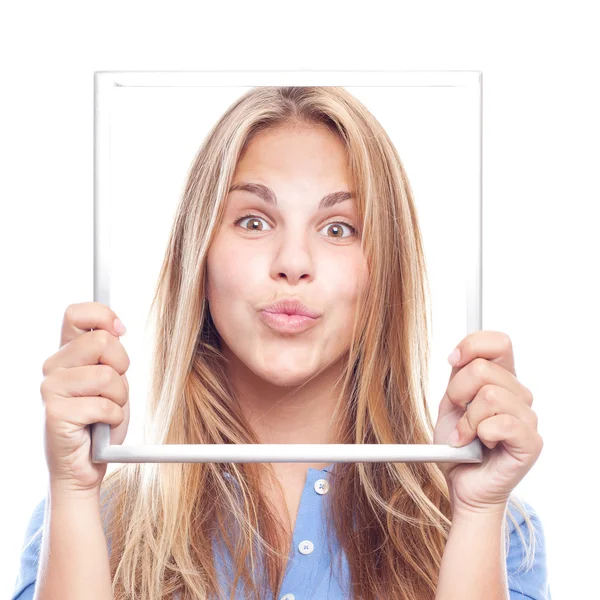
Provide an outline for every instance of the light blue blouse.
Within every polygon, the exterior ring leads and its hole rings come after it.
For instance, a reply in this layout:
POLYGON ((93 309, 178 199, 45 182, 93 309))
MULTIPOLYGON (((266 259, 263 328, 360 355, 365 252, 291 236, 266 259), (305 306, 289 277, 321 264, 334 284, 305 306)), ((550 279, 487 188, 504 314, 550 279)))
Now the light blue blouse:
MULTIPOLYGON (((329 476, 333 467, 334 463, 323 469, 308 468, 306 481, 302 494, 293 535, 293 542, 281 592, 278 600, 344 600, 350 597, 348 589, 349 577, 348 564, 344 553, 342 556, 342 571, 337 570, 337 561, 331 559, 325 538, 324 503, 329 487, 329 476)), ((531 570, 516 572, 524 556, 522 543, 509 518, 508 522, 510 529, 510 548, 507 558, 507 573, 511 600, 551 600, 547 569, 545 538, 541 522, 531 506, 523 501, 536 530, 536 542, 535 561, 531 570)), ((35 508, 27 528, 20 558, 20 567, 11 600, 33 600, 41 547, 45 504, 46 497, 35 508)), ((215 556, 221 585, 228 595, 233 576, 230 563, 216 551, 215 556)), ((524 537, 528 540, 528 531, 523 517, 511 507, 512 514, 516 517, 524 537)), ((235 598, 243 599, 241 581, 235 598)), ((331 549, 334 553, 340 548, 335 546, 331 549)))

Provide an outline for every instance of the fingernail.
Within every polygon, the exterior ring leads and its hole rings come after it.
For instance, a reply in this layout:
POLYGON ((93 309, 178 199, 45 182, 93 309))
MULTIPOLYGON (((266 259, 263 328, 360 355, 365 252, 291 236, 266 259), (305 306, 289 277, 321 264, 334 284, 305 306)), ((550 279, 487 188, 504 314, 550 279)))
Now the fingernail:
POLYGON ((126 332, 126 328, 125 327, 119 318, 114 319, 114 328, 118 335, 122 335, 126 332))
POLYGON ((454 366, 459 362, 460 358, 460 350, 456 347, 448 357, 448 362, 453 366, 454 366))
POLYGON ((454 447, 458 447, 459 445, 458 443, 460 435, 457 429, 456 430, 455 428, 449 437, 447 442, 450 446, 454 447))

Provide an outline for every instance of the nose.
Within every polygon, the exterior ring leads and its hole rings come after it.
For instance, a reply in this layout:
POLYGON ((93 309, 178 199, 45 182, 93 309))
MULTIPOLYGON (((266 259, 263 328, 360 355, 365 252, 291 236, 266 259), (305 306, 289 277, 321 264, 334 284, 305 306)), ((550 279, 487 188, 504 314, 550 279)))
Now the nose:
POLYGON ((277 248, 271 266, 271 276, 275 279, 286 278, 290 284, 296 284, 300 279, 311 280, 314 276, 314 268, 312 255, 305 240, 299 237, 288 236, 277 248))

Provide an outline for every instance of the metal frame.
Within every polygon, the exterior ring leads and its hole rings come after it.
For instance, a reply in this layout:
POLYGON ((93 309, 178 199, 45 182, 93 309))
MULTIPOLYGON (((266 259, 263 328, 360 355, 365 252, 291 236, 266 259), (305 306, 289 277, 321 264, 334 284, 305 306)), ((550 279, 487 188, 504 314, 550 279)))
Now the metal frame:
MULTIPOLYGON (((166 86, 193 87, 279 85, 366 86, 390 87, 423 86, 475 87, 479 94, 478 111, 479 146, 478 150, 479 172, 479 199, 471 212, 475 219, 467 231, 472 231, 472 278, 468 278, 467 301, 468 332, 481 330, 482 238, 482 73, 478 71, 240 71, 94 72, 94 300, 110 307, 110 285, 108 235, 110 223, 109 178, 103 178, 109 166, 110 100, 115 88, 123 86, 146 87, 161 87, 166 86)), ((225 444, 110 445, 110 424, 96 423, 91 425, 91 453, 93 463, 126 462, 368 462, 439 462, 482 463, 482 442, 477 438, 462 448, 436 444, 225 444)))

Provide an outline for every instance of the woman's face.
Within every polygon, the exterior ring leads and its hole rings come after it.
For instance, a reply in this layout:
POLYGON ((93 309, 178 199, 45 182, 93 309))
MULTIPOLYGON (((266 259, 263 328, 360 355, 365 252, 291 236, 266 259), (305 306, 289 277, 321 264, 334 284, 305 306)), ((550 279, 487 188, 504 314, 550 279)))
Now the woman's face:
POLYGON ((263 186, 274 202, 265 201, 259 193, 240 189, 232 191, 227 196, 224 218, 208 253, 207 294, 211 316, 222 339, 224 353, 231 361, 238 359, 260 378, 278 386, 299 385, 343 356, 348 350, 357 298, 366 278, 367 266, 361 248, 358 215, 354 197, 320 209, 319 202, 332 193, 352 191, 343 143, 325 127, 316 126, 286 126, 262 132, 254 137, 236 167, 232 184, 248 183, 263 186), (261 319, 261 309, 283 298, 294 298, 321 315, 307 329, 298 333, 280 332, 261 319))

